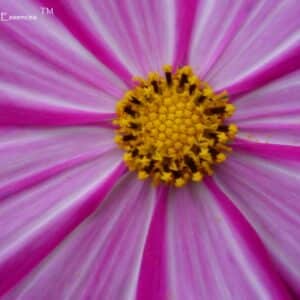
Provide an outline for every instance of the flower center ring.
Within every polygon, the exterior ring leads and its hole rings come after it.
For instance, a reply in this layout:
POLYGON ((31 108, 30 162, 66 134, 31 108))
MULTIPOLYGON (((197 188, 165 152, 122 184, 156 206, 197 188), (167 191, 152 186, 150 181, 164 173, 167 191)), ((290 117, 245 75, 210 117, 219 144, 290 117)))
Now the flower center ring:
POLYGON ((200 80, 193 72, 190 66, 180 67, 174 73, 171 66, 167 65, 164 68, 164 76, 154 72, 150 73, 146 79, 140 78, 135 78, 137 84, 132 90, 128 91, 117 104, 117 117, 113 122, 117 127, 115 141, 124 152, 124 160, 129 170, 138 172, 138 178, 143 179, 151 177, 155 185, 162 183, 180 188, 190 181, 200 182, 205 175, 213 175, 213 165, 223 162, 226 158, 226 154, 231 151, 231 147, 227 145, 234 137, 237 132, 237 125, 225 123, 227 119, 234 113, 235 107, 228 102, 228 95, 226 91, 215 93, 208 83, 200 80))

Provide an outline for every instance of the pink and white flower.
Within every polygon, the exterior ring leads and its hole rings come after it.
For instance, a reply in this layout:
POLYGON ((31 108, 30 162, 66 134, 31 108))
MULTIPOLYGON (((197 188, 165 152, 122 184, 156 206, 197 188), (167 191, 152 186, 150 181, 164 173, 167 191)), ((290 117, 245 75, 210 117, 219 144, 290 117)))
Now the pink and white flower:
POLYGON ((0 0, 0 132, 0 291, 1 299, 116 299, 195 300, 267 299, 278 300, 299 299, 300 295, 300 59, 300 2, 295 0, 240 0, 154 0, 88 1, 54 0, 0 0), (237 110, 231 121, 239 126, 238 138, 232 143, 233 151, 226 161, 215 170, 215 174, 200 184, 190 184, 180 189, 163 187, 153 188, 149 181, 139 181, 134 174, 128 172, 122 160, 122 153, 114 143, 114 132, 109 122, 115 115, 115 104, 132 85, 132 75, 144 76, 150 71, 159 71, 165 63, 177 66, 188 64, 217 90, 226 89, 237 110), (9 16, 38 16, 33 19, 9 20, 9 16))

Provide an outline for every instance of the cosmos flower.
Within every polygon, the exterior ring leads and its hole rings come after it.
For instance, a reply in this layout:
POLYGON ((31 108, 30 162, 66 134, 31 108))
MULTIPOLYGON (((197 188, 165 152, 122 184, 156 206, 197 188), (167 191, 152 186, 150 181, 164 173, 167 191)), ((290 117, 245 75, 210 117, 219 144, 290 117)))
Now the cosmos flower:
POLYGON ((300 1, 236 0, 154 0, 100 1, 0 0, 0 294, 2 299, 110 299, 200 300, 264 299, 277 300, 300 299, 300 176, 300 38, 300 1))

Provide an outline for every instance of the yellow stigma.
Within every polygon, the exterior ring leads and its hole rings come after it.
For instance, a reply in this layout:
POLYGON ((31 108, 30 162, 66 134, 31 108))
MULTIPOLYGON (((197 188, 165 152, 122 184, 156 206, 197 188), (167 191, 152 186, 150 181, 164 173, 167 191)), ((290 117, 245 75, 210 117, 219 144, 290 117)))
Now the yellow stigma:
POLYGON ((165 73, 164 77, 157 73, 150 73, 146 79, 136 78, 137 83, 136 87, 126 93, 122 99, 116 104, 117 117, 113 122, 117 127, 115 141, 124 151, 124 160, 130 171, 136 171, 139 179, 143 180, 150 177, 155 184, 163 183, 177 187, 181 187, 190 181, 200 182, 204 176, 213 174, 212 165, 223 162, 226 158, 226 153, 232 150, 226 144, 233 139, 237 131, 236 125, 226 123, 226 119, 234 113, 234 106, 228 102, 228 96, 226 91, 216 94, 207 83, 200 80, 193 72, 189 66, 182 67, 173 72, 171 66, 167 65, 164 69, 165 73))

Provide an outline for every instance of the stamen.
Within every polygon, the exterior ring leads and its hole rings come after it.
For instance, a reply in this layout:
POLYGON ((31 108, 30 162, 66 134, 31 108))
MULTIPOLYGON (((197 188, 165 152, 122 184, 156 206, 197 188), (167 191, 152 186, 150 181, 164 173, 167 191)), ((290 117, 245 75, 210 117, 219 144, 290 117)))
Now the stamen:
POLYGON ((153 80, 151 83, 154 89, 155 93, 159 93, 159 89, 157 81, 153 80))
POLYGON ((184 85, 184 84, 188 82, 188 79, 186 78, 188 78, 186 74, 182 74, 181 77, 179 86, 180 86, 181 89, 184 85))
POLYGON ((128 114, 132 116, 135 116, 136 114, 136 112, 132 110, 133 109, 129 106, 126 106, 124 109, 124 111, 128 114))
POLYGON ((167 85, 170 86, 172 85, 172 76, 171 72, 166 72, 165 74, 167 82, 167 85))
POLYGON ((196 84, 191 84, 193 85, 190 85, 189 89, 189 93, 191 96, 196 89, 196 84))
POLYGON ((141 103, 142 102, 133 96, 131 99, 131 102, 135 104, 140 105, 141 103))
POLYGON ((210 86, 195 76, 191 68, 187 66, 178 69, 173 73, 170 65, 164 67, 165 77, 161 76, 157 73, 149 73, 147 79, 137 78, 138 86, 127 92, 117 105, 117 118, 113 123, 118 126, 115 139, 120 148, 124 150, 124 160, 130 170, 137 172, 138 178, 143 180, 150 177, 155 184, 163 183, 177 187, 183 186, 190 181, 200 182, 205 175, 213 175, 213 165, 220 163, 226 159, 226 153, 232 150, 227 144, 234 138, 238 128, 233 124, 227 124, 226 120, 234 113, 234 106, 228 102, 228 96, 226 92, 215 94, 210 86))

